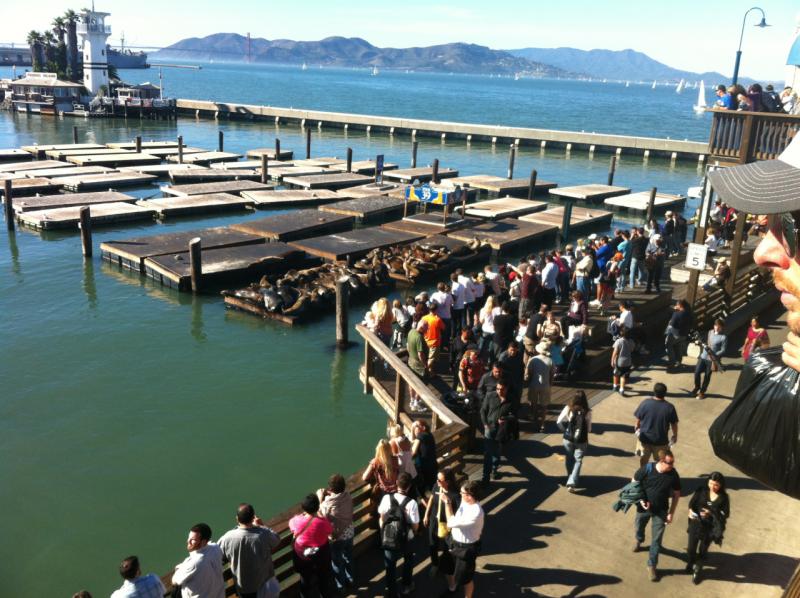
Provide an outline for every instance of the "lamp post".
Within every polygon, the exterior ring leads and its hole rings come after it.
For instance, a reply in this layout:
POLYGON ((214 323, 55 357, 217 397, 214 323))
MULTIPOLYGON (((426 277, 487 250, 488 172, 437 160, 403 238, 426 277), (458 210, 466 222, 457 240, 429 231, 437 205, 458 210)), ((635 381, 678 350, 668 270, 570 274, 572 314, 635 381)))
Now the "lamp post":
POLYGON ((761 21, 754 26, 764 28, 770 26, 766 23, 764 10, 759 7, 753 7, 745 12, 743 19, 738 49, 736 53, 736 57, 732 81, 732 85, 736 85, 738 82, 738 76, 741 56, 742 52, 741 48, 745 29, 746 20, 749 13, 755 10, 759 11, 762 16, 761 21))

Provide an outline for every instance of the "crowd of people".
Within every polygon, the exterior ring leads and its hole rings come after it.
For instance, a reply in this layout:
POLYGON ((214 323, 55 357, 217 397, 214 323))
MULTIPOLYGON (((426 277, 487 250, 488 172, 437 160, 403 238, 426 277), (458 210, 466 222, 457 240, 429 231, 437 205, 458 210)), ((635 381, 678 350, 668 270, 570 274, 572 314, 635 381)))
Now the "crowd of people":
POLYGON ((790 86, 786 86, 781 92, 776 91, 772 84, 762 87, 760 83, 754 83, 745 89, 741 84, 734 84, 726 87, 722 84, 718 85, 715 92, 717 97, 714 107, 727 110, 765 112, 788 114, 798 114, 800 110, 797 93, 790 86))

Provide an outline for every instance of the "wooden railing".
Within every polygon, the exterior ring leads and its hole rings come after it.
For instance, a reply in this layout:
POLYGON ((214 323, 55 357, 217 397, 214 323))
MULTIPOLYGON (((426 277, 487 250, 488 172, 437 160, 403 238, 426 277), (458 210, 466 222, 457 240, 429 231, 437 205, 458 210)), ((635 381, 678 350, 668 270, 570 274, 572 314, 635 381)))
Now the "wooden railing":
POLYGON ((776 158, 786 147, 800 128, 800 117, 782 114, 726 110, 714 109, 708 149, 709 159, 742 164, 758 160, 767 160, 776 158))
POLYGON ((699 331, 705 331, 711 328, 715 319, 720 318, 725 320, 734 312, 773 289, 771 272, 768 268, 749 267, 744 270, 740 270, 734 282, 732 292, 728 293, 724 287, 716 286, 697 297, 693 307, 695 326, 699 331))
MULTIPOLYGON (((440 468, 449 467, 459 472, 463 469, 465 452, 470 439, 470 428, 441 401, 438 394, 426 386, 418 376, 373 333, 359 324, 356 329, 364 340, 364 366, 359 370, 365 393, 371 392, 378 403, 388 413, 390 425, 399 422, 409 431, 413 418, 421 417, 430 421, 430 427, 436 442, 438 463, 440 468), (408 415, 406 408, 409 389, 413 389, 429 410, 428 415, 408 415)), ((354 552, 357 555, 375 546, 378 525, 375 515, 376 505, 372 504, 372 484, 362 481, 363 468, 346 479, 347 488, 353 499, 355 533, 354 552)), ((280 536, 282 540, 272 555, 277 577, 281 584, 282 595, 295 595, 299 588, 299 579, 293 568, 292 559, 291 533, 288 526, 289 519, 303 511, 299 503, 264 522, 280 536)), ((226 582, 226 596, 236 596, 233 578, 227 566, 224 573, 226 582)), ((167 588, 171 590, 172 570, 161 578, 167 588)))

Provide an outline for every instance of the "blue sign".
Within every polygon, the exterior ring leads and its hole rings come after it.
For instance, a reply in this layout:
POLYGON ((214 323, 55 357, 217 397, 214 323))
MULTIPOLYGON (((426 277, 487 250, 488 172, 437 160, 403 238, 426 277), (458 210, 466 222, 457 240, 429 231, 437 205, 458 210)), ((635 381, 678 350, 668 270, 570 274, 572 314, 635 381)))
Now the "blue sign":
POLYGON ((416 201, 439 205, 448 205, 453 199, 452 194, 437 189, 426 184, 417 187, 411 186, 406 187, 406 199, 409 201, 416 201))

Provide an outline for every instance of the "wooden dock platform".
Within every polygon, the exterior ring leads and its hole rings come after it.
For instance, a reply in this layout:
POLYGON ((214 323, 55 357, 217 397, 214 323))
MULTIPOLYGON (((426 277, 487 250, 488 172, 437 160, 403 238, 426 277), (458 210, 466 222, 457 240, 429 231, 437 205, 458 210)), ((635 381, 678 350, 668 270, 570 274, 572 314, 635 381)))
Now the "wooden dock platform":
POLYGON ((164 218, 172 216, 186 216, 200 214, 206 214, 235 211, 243 211, 253 207, 253 201, 240 196, 227 193, 212 193, 207 194, 159 198, 136 201, 137 205, 155 210, 159 218, 164 218))
POLYGON ((89 149, 61 149, 47 150, 45 153, 46 158, 54 160, 65 161, 68 157, 86 155, 107 155, 132 154, 136 151, 123 149, 95 148, 89 149))
MULTIPOLYGON (((319 175, 325 174, 329 172, 326 168, 317 166, 300 166, 294 165, 270 167, 268 164, 268 175, 271 180, 281 181, 286 177, 299 177, 319 175)), ((258 170, 260 175, 260 167, 258 170)))
MULTIPOLYGON (((237 169, 252 169, 257 170, 260 174, 261 163, 261 159, 247 159, 233 162, 213 162, 209 164, 209 168, 226 170, 237 169)), ((293 162, 289 161, 283 161, 269 160, 268 158, 267 169, 293 166, 293 162)))
POLYGON ((348 232, 315 237, 298 241, 294 241, 290 244, 309 253, 330 261, 335 261, 347 259, 354 260, 362 257, 374 249, 406 244, 421 239, 423 235, 398 231, 392 231, 377 227, 358 229, 348 232))
POLYGON ((29 177, 36 177, 55 178, 82 175, 108 173, 114 170, 104 166, 96 166, 78 167, 70 164, 68 168, 47 168, 28 171, 24 174, 29 177))
POLYGON ((352 216, 363 222, 395 213, 402 213, 404 206, 404 201, 397 198, 385 196, 372 196, 341 201, 321 206, 317 209, 331 213, 352 216))
POLYGON ((323 189, 310 191, 302 190, 285 190, 253 191, 243 191, 241 195, 255 202, 256 207, 264 209, 287 207, 303 207, 311 205, 315 205, 337 201, 341 201, 342 197, 333 191, 323 189))
MULTIPOLYGON (((29 227, 42 230, 64 229, 71 228, 78 231, 81 206, 74 206, 18 213, 18 220, 29 227)), ((90 215, 92 226, 113 225, 122 222, 145 220, 152 220, 155 214, 154 210, 123 202, 95 204, 91 206, 90 215)))
POLYGON ((295 211, 232 225, 232 229, 247 233, 262 236, 271 241, 281 241, 285 242, 351 230, 355 221, 355 217, 322 212, 314 209, 302 209, 295 211))
POLYGON ((44 169, 69 168, 74 165, 54 160, 35 160, 33 161, 15 162, 3 164, 0 164, 0 173, 16 173, 44 169))
POLYGON ((31 160, 33 157, 30 152, 28 152, 22 149, 12 148, 6 149, 0 149, 0 162, 31 160))
MULTIPOLYGON (((201 152, 188 154, 183 156, 183 163, 194 164, 198 164, 206 166, 212 162, 222 162, 235 161, 239 160, 243 155, 231 152, 222 152, 212 151, 210 152, 201 152)), ((179 158, 177 154, 165 158, 171 162, 178 162, 179 158)))
MULTIPOLYGON (((40 194, 43 193, 57 193, 63 186, 63 179, 59 179, 58 182, 45 178, 37 177, 29 178, 19 178, 11 179, 12 197, 40 194)), ((4 196, 4 189, 0 185, 0 196, 4 196)))
POLYGON ((343 200, 345 195, 349 198, 370 197, 380 195, 389 195, 397 191, 401 191, 404 198, 404 187, 396 183, 388 183, 384 182, 379 184, 371 183, 353 187, 349 187, 343 190, 336 191, 343 200))
MULTIPOLYGON (((607 230, 611 225, 613 215, 612 211, 591 209, 573 205, 570 216, 570 232, 576 235, 579 231, 596 232, 607 230)), ((517 217, 521 221, 552 225, 560 228, 563 222, 564 214, 564 206, 557 206, 546 210, 517 217)))
POLYGON ((547 202, 515 198, 508 198, 502 198, 486 200, 467 205, 465 210, 466 215, 486 219, 494 220, 519 216, 547 209, 547 202))
POLYGON ((386 229, 428 235, 439 235, 455 230, 468 228, 480 224, 483 220, 471 217, 463 218, 458 215, 448 215, 446 222, 442 213, 428 212, 426 213, 419 213, 410 215, 402 219, 386 223, 380 226, 386 229))
MULTIPOLYGON (((213 287, 239 282, 256 280, 266 274, 282 274, 294 267, 308 267, 319 263, 319 259, 309 259, 303 251, 280 242, 273 243, 217 248, 202 248, 201 254, 203 286, 213 287)), ((189 250, 184 252, 150 257, 144 260, 145 274, 167 286, 183 291, 191 291, 191 280, 189 250)))
POLYGON ((102 149, 107 147, 103 145, 94 143, 84 143, 82 144, 55 144, 35 145, 22 146, 22 150, 27 152, 37 159, 42 160, 45 156, 45 152, 52 150, 69 150, 73 149, 77 150, 96 149, 102 149))
MULTIPOLYGON (((353 161, 351 165, 351 172, 359 174, 374 176, 376 165, 374 160, 364 160, 360 161, 353 161)), ((328 170, 339 172, 346 172, 347 166, 346 162, 342 163, 330 165, 328 170)), ((398 164, 394 163, 384 163, 383 170, 384 172, 398 169, 398 164)))
POLYGON ((204 229, 167 233, 156 235, 103 242, 100 246, 102 258, 117 265, 144 273, 144 260, 151 257, 188 251, 189 242, 196 237, 201 238, 201 245, 203 249, 238 246, 264 243, 265 239, 261 236, 249 234, 234 230, 228 227, 214 227, 204 229))
POLYGON ((560 187, 550 190, 550 194, 560 198, 573 199, 591 202, 597 202, 607 198, 630 193, 630 188, 618 186, 601 184, 586 184, 566 187, 560 187))
POLYGON ((74 191, 79 191, 89 189, 106 189, 116 187, 131 187, 147 185, 158 179, 155 175, 132 172, 108 172, 106 173, 92 174, 62 177, 56 179, 58 183, 62 184, 65 188, 74 191))
POLYGON ((296 160, 294 161, 295 165, 302 166, 311 166, 328 168, 338 164, 343 164, 347 161, 338 157, 328 156, 320 156, 320 157, 296 160))
POLYGON ((266 155, 269 160, 276 160, 280 161, 293 159, 293 150, 283 150, 283 148, 277 156, 275 152, 275 148, 257 148, 246 151, 246 157, 252 159, 260 159, 262 155, 266 155))
POLYGON ((191 164, 176 164, 168 163, 166 164, 158 164, 120 167, 118 170, 121 172, 137 172, 145 174, 151 174, 161 178, 168 178, 171 173, 175 172, 191 170, 203 170, 207 167, 191 164))
MULTIPOLYGON (((421 183, 431 182, 433 178, 433 167, 418 167, 416 168, 400 169, 394 170, 384 173, 383 179, 392 182, 397 182, 406 184, 410 184, 417 180, 421 183)), ((458 176, 459 172, 454 169, 446 167, 440 167, 438 174, 440 179, 450 178, 458 176)))
MULTIPOLYGON (((173 156, 178 156, 180 152, 177 147, 170 147, 168 148, 153 148, 143 149, 143 152, 158 157, 162 159, 166 159, 173 156)), ((184 146, 182 152, 186 158, 190 155, 194 155, 208 152, 208 150, 203 148, 187 146, 184 146)))
POLYGON ((218 169, 205 168, 193 170, 178 170, 170 172, 169 176, 173 184, 182 184, 221 181, 242 180, 260 180, 260 175, 253 170, 243 169, 226 170, 218 169))
POLYGON ((353 173, 331 173, 308 176, 285 176, 281 179, 284 185, 305 189, 330 189, 332 190, 361 185, 368 183, 372 180, 371 177, 353 173))
POLYGON ((447 236, 464 241, 471 241, 476 238, 489 243, 494 251, 504 253, 520 245, 538 242, 548 238, 554 240, 559 227, 552 225, 526 222, 516 219, 506 219, 502 220, 487 221, 472 227, 447 233, 447 236))
POLYGON ((59 208, 100 204, 108 204, 120 202, 133 203, 137 198, 133 196, 118 192, 103 191, 105 192, 73 193, 45 195, 21 198, 12 202, 16 213, 38 210, 43 210, 59 208))
POLYGON ((159 157, 144 153, 134 153, 119 154, 83 155, 70 156, 66 158, 67 162, 83 166, 99 165, 113 167, 134 165, 157 164, 162 161, 159 157))
MULTIPOLYGON (((517 197, 527 197, 530 184, 530 180, 526 178, 507 179, 502 177, 484 177, 483 179, 469 183, 470 188, 481 190, 490 194, 517 197)), ((554 182, 537 179, 534 188, 534 195, 543 194, 559 185, 554 182)))
MULTIPOLYGON (((650 191, 639 192, 622 195, 605 200, 604 205, 610 209, 646 213, 649 201, 650 191)), ((685 195, 680 195, 657 192, 654 202, 654 210, 660 212, 672 209, 681 209, 684 205, 687 199, 685 195)))
POLYGON ((451 253, 443 262, 437 263, 433 269, 420 269, 420 275, 411 280, 405 273, 390 270, 389 276, 398 283, 407 286, 426 282, 441 281, 445 276, 458 268, 466 266, 480 260, 484 265, 490 260, 492 248, 486 244, 475 250, 470 250, 465 241, 440 234, 435 234, 426 237, 412 244, 427 249, 445 248, 451 253))
POLYGON ((197 195, 215 193, 240 193, 244 191, 263 190, 269 190, 275 187, 271 184, 265 184, 255 181, 241 181, 226 181, 203 183, 180 185, 162 188, 162 192, 166 195, 178 196, 197 195))
MULTIPOLYGON (((141 148, 145 150, 165 148, 178 148, 178 141, 164 141, 153 140, 149 141, 141 141, 141 148)), ((107 143, 106 146, 113 149, 136 149, 136 141, 131 141, 129 142, 119 142, 107 143)))

